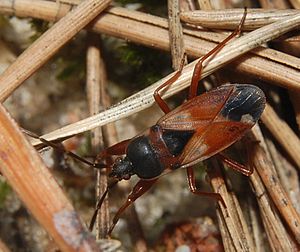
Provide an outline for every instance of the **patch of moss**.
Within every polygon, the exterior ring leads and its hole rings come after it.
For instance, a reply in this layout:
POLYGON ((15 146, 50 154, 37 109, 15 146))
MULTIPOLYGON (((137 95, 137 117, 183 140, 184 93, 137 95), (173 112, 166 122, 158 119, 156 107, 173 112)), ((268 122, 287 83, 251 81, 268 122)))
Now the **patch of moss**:
POLYGON ((0 208, 3 208, 4 207, 4 203, 6 199, 6 198, 11 192, 12 191, 10 186, 4 181, 0 181, 0 208))

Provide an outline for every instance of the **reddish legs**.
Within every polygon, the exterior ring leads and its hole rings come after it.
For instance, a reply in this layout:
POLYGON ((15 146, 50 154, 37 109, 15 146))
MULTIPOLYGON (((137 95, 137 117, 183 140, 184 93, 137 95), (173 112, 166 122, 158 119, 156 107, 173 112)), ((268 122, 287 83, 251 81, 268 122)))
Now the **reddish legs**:
POLYGON ((247 12, 246 7, 241 21, 236 30, 232 32, 229 36, 220 43, 213 49, 210 51, 199 60, 195 66, 193 73, 191 84, 190 86, 189 95, 188 99, 191 99, 197 96, 198 85, 201 78, 203 63, 206 59, 220 51, 226 44, 227 42, 233 38, 241 33, 241 31, 243 24, 244 24, 247 12))
MULTIPOLYGON (((229 36, 220 43, 213 49, 210 51, 199 60, 195 66, 190 87, 188 100, 193 98, 193 97, 197 96, 198 84, 199 80, 201 79, 201 75, 203 66, 203 62, 208 58, 222 49, 226 44, 226 43, 234 37, 240 34, 243 24, 244 24, 247 12, 245 7, 245 9, 244 14, 242 19, 236 30, 232 32, 229 36)), ((185 60, 185 56, 184 56, 181 62, 181 64, 179 70, 168 80, 156 89, 154 93, 154 98, 156 102, 165 114, 169 113, 170 109, 166 102, 164 101, 159 93, 159 91, 160 91, 167 86, 172 84, 178 79, 181 74, 184 64, 185 60)))
POLYGON ((166 87, 166 86, 170 85, 176 81, 179 77, 181 74, 182 70, 184 66, 185 60, 185 55, 184 55, 181 62, 180 66, 177 72, 168 80, 157 88, 154 92, 154 98, 156 102, 165 114, 166 114, 170 112, 170 109, 166 102, 163 100, 159 93, 159 91, 166 87))
POLYGON ((250 176, 253 172, 253 167, 254 166, 250 165, 249 169, 245 166, 241 164, 240 164, 233 160, 227 157, 220 153, 216 155, 225 163, 233 169, 247 176, 250 176))
POLYGON ((110 167, 112 164, 112 160, 108 159, 113 155, 122 155, 126 153, 126 149, 131 139, 127 139, 107 148, 99 153, 96 158, 96 167, 97 165, 97 161, 104 160, 105 160, 108 167, 110 167))
POLYGON ((226 205, 223 199, 219 193, 208 192, 204 192, 200 191, 196 188, 193 167, 187 167, 187 173, 188 181, 190 189, 191 192, 198 195, 203 196, 205 196, 213 198, 216 200, 220 201, 225 208, 226 208, 226 205))
MULTIPOLYGON (((126 153, 126 149, 130 141, 130 138, 126 140, 122 141, 104 150, 97 156, 96 161, 96 166, 98 160, 105 160, 106 163, 108 167, 112 167, 112 161, 109 157, 113 155, 122 155, 126 153)), ((99 211, 103 203, 106 196, 111 189, 112 188, 119 182, 115 181, 110 184, 107 187, 105 191, 99 200, 97 204, 89 226, 89 230, 92 231, 99 211)))
POLYGON ((132 139, 127 139, 125 140, 124 140, 114 145, 109 147, 106 149, 106 153, 109 155, 121 155, 126 153, 126 149, 128 145, 131 140, 132 139))
POLYGON ((112 224, 107 235, 110 236, 110 235, 119 219, 121 215, 126 209, 129 206, 138 198, 141 196, 150 189, 153 184, 158 180, 156 179, 152 179, 154 180, 139 180, 137 184, 134 187, 132 191, 129 195, 126 202, 123 204, 114 217, 112 221, 112 224))

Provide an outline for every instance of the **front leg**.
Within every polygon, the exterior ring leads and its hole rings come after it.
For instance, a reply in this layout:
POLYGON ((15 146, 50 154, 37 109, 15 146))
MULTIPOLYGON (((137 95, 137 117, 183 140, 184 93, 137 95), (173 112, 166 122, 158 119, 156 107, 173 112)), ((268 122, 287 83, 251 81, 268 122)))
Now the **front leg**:
POLYGON ((180 76, 182 72, 183 66, 184 68, 185 59, 186 55, 184 55, 181 62, 180 67, 174 75, 164 83, 157 88, 154 92, 154 98, 156 102, 161 109, 165 114, 169 113, 171 111, 169 107, 165 101, 162 98, 159 92, 166 87, 174 83, 180 76))
POLYGON ((111 158, 110 157, 114 155, 118 155, 118 156, 126 154, 126 150, 128 145, 131 140, 132 139, 129 139, 122 141, 105 149, 102 151, 97 155, 94 167, 97 168, 101 168, 103 167, 103 163, 102 165, 101 160, 105 160, 106 164, 106 166, 111 167, 113 164, 113 162, 111 158))
POLYGON ((112 224, 110 227, 108 234, 108 236, 110 236, 113 230, 121 215, 126 209, 129 206, 138 198, 141 196, 151 188, 152 186, 158 179, 146 180, 142 180, 141 178, 134 187, 132 191, 128 196, 127 201, 123 204, 115 215, 113 219, 112 224))

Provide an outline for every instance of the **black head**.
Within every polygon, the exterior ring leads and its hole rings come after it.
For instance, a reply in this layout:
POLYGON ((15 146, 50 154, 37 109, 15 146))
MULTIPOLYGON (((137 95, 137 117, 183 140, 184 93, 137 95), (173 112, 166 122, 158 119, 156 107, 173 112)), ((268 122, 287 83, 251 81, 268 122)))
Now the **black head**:
POLYGON ((120 180, 124 179, 125 180, 131 179, 130 178, 131 176, 135 174, 133 170, 133 168, 132 164, 127 157, 123 158, 117 158, 112 168, 112 170, 110 174, 109 175, 110 177, 114 177, 120 180))

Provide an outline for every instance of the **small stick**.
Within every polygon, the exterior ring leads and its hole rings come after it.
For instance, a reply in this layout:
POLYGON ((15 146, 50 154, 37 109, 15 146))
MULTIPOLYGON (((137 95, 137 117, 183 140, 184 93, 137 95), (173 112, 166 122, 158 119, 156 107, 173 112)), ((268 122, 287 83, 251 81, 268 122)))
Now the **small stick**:
MULTIPOLYGON (((212 164, 208 170, 208 174, 211 180, 211 183, 215 193, 219 193, 225 202, 226 208, 218 201, 219 208, 218 212, 222 221, 225 225, 228 230, 228 234, 227 235, 222 233, 222 238, 224 234, 226 238, 229 233, 233 245, 236 251, 255 251, 253 241, 250 235, 250 232, 247 225, 235 195, 227 190, 225 182, 221 175, 218 163, 215 160, 211 162, 212 164)), ((230 242, 225 246, 231 246, 230 242)))
POLYGON ((169 32, 170 44, 172 59, 172 66, 174 70, 178 70, 181 64, 181 61, 184 56, 186 58, 184 46, 183 35, 182 27, 180 22, 179 13, 180 11, 179 0, 168 0, 168 10, 169 32))
POLYGON ((3 242, 0 238, 0 251, 3 252, 10 252, 11 251, 8 247, 4 242, 4 240, 3 242))
POLYGON ((267 9, 286 9, 290 8, 290 7, 286 0, 259 0, 261 7, 267 9))
POLYGON ((3 107, 4 106, 0 105, 0 170, 3 175, 22 200, 28 209, 54 240, 58 245, 62 251, 99 251, 95 242, 83 226, 73 207, 47 168, 42 161, 39 155, 21 132, 17 125, 3 107))
POLYGON ((271 156, 275 166, 277 172, 281 182, 285 190, 289 195, 294 206, 299 213, 300 211, 300 204, 299 200, 300 196, 300 184, 299 180, 298 171, 296 167, 291 163, 289 158, 287 157, 286 157, 285 153, 281 153, 278 148, 277 149, 275 143, 268 138, 266 138, 266 143, 271 156))
POLYGON ((300 217, 299 215, 293 206, 290 199, 287 194, 284 190, 280 182, 275 169, 261 132, 258 126, 256 124, 251 131, 251 135, 256 143, 254 147, 253 160, 253 164, 258 172, 266 187, 274 203, 289 227, 294 236, 296 240, 300 243, 300 217))
MULTIPOLYGON (((189 24, 198 25, 202 27, 213 29, 220 29, 233 30, 238 24, 243 14, 243 9, 236 9, 216 10, 199 10, 187 12, 181 12, 180 17, 181 21, 189 24)), ((282 19, 296 14, 300 12, 299 10, 289 9, 284 10, 274 9, 253 9, 249 8, 247 11, 247 18, 242 30, 254 30, 263 26, 273 23, 282 19)))
POLYGON ((300 141, 298 137, 290 128, 287 124, 287 123, 280 119, 275 112, 271 106, 267 104, 264 112, 262 115, 261 119, 265 125, 271 132, 273 135, 277 140, 284 148, 293 160, 297 165, 298 169, 300 169, 300 141))
POLYGON ((0 100, 1 102, 5 101, 14 90, 18 87, 38 69, 46 62, 66 43, 98 15, 102 11, 110 4, 111 0, 85 0, 73 10, 55 24, 20 55, 14 63, 8 67, 0 77, 0 100))
POLYGON ((250 177, 251 184, 254 192, 256 196, 260 211, 260 215, 262 219, 267 237, 269 241, 269 244, 273 251, 296 251, 296 246, 295 242, 291 239, 277 211, 273 208, 273 204, 271 199, 264 186, 263 182, 255 169, 253 173, 250 177))
POLYGON ((198 3, 201 10, 212 10, 213 8, 210 1, 204 0, 198 0, 198 3))
MULTIPOLYGON (((100 112, 105 105, 103 90, 105 90, 106 83, 107 81, 106 77, 106 73, 103 61, 101 56, 100 43, 100 36, 92 33, 88 33, 87 63, 87 95, 90 115, 94 115, 100 112)), ((97 239, 105 238, 110 226, 109 206, 108 197, 104 199, 102 210, 98 216, 97 221, 97 239)), ((95 155, 99 153, 101 149, 105 147, 103 138, 102 129, 98 127, 91 131, 91 135, 92 149, 95 155)), ((101 195, 103 195, 107 187, 107 173, 106 169, 97 170, 96 195, 97 200, 101 195)))
POLYGON ((290 2, 295 9, 300 9, 300 4, 299 0, 290 0, 290 2))
MULTIPOLYGON (((92 40, 88 49, 87 62, 87 85, 89 106, 92 114, 95 114, 99 112, 100 108, 105 108, 111 105, 110 98, 107 93, 107 87, 106 73, 104 63, 101 57, 101 52, 99 46, 100 35, 90 34, 92 40)), ((96 132, 92 133, 92 138, 97 148, 95 150, 99 152, 99 144, 104 148, 118 142, 116 128, 114 124, 103 125, 101 129, 97 127, 96 132), (100 143, 96 141, 100 134, 104 137, 100 143)), ((110 225, 109 206, 108 196, 102 199, 103 203, 101 201, 101 211, 96 211, 97 217, 97 225, 99 230, 97 236, 98 239, 105 238, 109 230, 110 225)), ((129 222, 140 232, 135 232, 135 237, 131 236, 136 251, 147 251, 147 245, 140 225, 135 207, 133 207, 128 210, 129 222)), ((102 169, 97 171, 97 199, 101 197, 102 195, 107 194, 107 172, 102 169)), ((131 229, 128 233, 132 234, 131 229)))
POLYGON ((262 234, 264 233, 263 227, 261 223, 261 218, 259 214, 259 211, 257 211, 257 206, 255 203, 255 198, 251 196, 247 200, 247 204, 246 206, 249 218, 250 230, 251 233, 254 241, 255 251, 258 252, 265 252, 266 250, 265 238, 262 234))
MULTIPOLYGON (((124 100, 114 107, 99 114, 76 123, 62 128, 42 137, 49 139, 53 139, 62 138, 82 132, 128 116, 152 105, 154 101, 153 94, 155 89, 160 86, 174 75, 174 72, 172 74, 161 80, 155 83, 151 86, 124 100)), ((207 66, 203 69, 202 76, 203 78, 207 76, 217 69, 223 66, 227 62, 247 51, 256 47, 259 43, 263 43, 278 36, 286 31, 295 27, 300 24, 300 13, 299 15, 293 16, 285 20, 261 28, 236 39, 224 47, 217 56, 213 58, 207 66), (272 33, 267 32, 272 28, 272 33)), ((188 86, 190 83, 191 74, 197 61, 195 61, 185 66, 179 79, 172 85, 168 89, 164 94, 163 98, 166 98, 188 86)), ((300 76, 299 71, 294 71, 293 76, 300 76)), ((281 71, 276 71, 278 76, 280 75, 286 77, 281 71)), ((294 88, 300 89, 299 83, 295 84, 294 88)), ((256 67, 261 64, 257 62, 256 67)), ((275 73, 273 67, 273 78, 275 73)), ((36 141, 34 145, 39 144, 36 141)), ((249 60, 245 58, 246 61, 249 60)))
MULTIPOLYGON (((169 50, 168 25, 166 19, 143 13, 136 11, 131 11, 124 8, 115 7, 108 10, 106 14, 96 19, 90 27, 96 32, 106 34, 148 46, 165 50, 169 50)), ((258 57, 256 52, 252 53, 240 58, 234 66, 236 71, 248 74, 281 86, 293 89, 297 89, 300 82, 299 65, 299 59, 295 58, 298 63, 294 66, 290 66, 289 57, 283 57, 283 64, 277 64, 276 55, 279 52, 267 48, 268 52, 273 52, 273 56, 271 60, 268 55, 262 57, 258 57)), ((68 9, 56 4, 53 2, 36 0, 33 2, 30 0, 16 0, 19 4, 15 6, 16 10, 0 1, 0 12, 4 13, 36 18, 53 21, 67 13, 68 9), (30 8, 33 4, 38 10, 33 12, 30 8)), ((216 45, 207 41, 214 41, 218 43, 223 40, 226 35, 222 36, 215 33, 199 31, 195 32, 189 29, 183 29, 186 53, 195 57, 199 57, 205 54, 216 45)), ((275 26, 270 27, 256 37, 260 38, 264 35, 273 35, 282 30, 282 26, 275 26)), ((289 30, 297 26, 296 20, 291 20, 289 30)), ((258 41, 253 35, 247 38, 251 40, 257 45, 258 41)), ((262 47, 259 51, 266 51, 262 47)), ((239 43, 236 48, 242 47, 239 43)), ((189 83, 187 81, 185 88, 189 83)))

